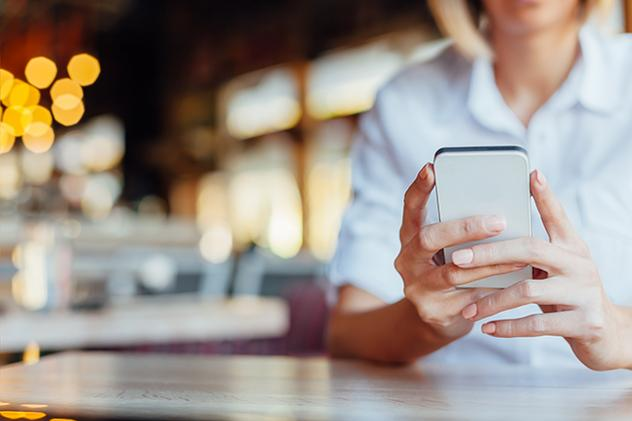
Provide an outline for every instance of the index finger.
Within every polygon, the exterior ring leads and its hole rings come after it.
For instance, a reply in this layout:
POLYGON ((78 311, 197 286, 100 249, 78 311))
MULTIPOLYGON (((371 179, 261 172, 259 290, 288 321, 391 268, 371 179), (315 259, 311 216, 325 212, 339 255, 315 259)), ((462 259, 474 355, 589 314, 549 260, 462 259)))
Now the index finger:
POLYGON ((515 239, 474 245, 468 248, 461 249, 452 253, 452 262, 459 267, 477 267, 489 265, 510 263, 532 265, 538 268, 546 270, 549 274, 566 272, 570 269, 582 268, 582 261, 577 255, 563 248, 546 241, 531 237, 523 237, 515 239))
POLYGON ((421 227, 425 218, 425 209, 435 182, 433 167, 432 163, 427 163, 421 169, 415 179, 408 188, 404 196, 404 201, 402 223, 400 230, 400 241, 403 245, 407 243, 414 237, 421 227))
POLYGON ((536 170, 531 173, 531 188, 533 197, 544 226, 552 242, 562 242, 564 243, 573 242, 579 239, 577 234, 566 214, 561 203, 554 194, 541 171, 536 170))

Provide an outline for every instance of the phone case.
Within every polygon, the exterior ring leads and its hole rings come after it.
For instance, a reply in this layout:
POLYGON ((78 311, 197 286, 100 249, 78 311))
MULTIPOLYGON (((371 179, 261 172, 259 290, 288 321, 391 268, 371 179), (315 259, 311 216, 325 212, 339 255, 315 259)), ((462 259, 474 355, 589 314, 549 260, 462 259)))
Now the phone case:
MULTIPOLYGON (((507 222, 507 229, 496 237, 445 248, 444 252, 446 265, 450 263, 452 252, 477 244, 512 239, 531 235, 531 207, 528 156, 526 150, 518 146, 491 146, 487 147, 456 147, 439 149, 435 155, 434 164, 436 180, 436 195, 440 221, 448 221, 478 215, 503 215, 507 222)), ((463 288, 483 287, 494 288, 505 288, 515 283, 532 277, 532 268, 529 266, 514 272, 490 277, 464 285, 463 288)))

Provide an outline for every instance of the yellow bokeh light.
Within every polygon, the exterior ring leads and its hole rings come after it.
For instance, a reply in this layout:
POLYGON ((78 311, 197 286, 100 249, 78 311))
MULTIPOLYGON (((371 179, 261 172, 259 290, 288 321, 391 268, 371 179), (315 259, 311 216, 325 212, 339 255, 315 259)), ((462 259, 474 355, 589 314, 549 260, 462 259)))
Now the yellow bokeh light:
POLYGON ((0 100, 3 100, 8 97, 12 87, 14 78, 13 74, 3 69, 0 69, 0 100))
POLYGON ((24 133, 24 126, 22 123, 23 120, 30 121, 32 112, 27 108, 19 106, 11 106, 5 110, 2 117, 2 121, 12 127, 14 131, 14 136, 22 136, 24 133))
POLYGON ((28 63, 25 69, 25 75, 29 83, 38 88, 41 89, 47 88, 53 81, 57 73, 57 66, 53 61, 45 57, 40 56, 31 59, 28 63))
POLYGON ((15 142, 15 137, 14 130, 11 126, 4 122, 0 122, 0 155, 9 152, 12 148, 15 142))
POLYGON ((33 122, 41 122, 45 124, 50 126, 52 123, 52 116, 50 112, 45 108, 39 105, 35 105, 27 108, 26 110, 22 112, 21 121, 22 127, 26 127, 33 122))
POLYGON ((31 365, 39 362, 40 358, 40 348, 37 342, 32 341, 27 344, 24 350, 23 354, 22 361, 25 365, 31 365))
POLYGON ((84 98, 83 97, 83 90, 77 82, 72 80, 68 78, 64 78, 56 81, 51 88, 50 95, 54 103, 57 99, 57 98, 63 95, 71 95, 80 99, 84 98))
POLYGON ((66 110, 71 110, 77 107, 81 101, 81 98, 75 96, 71 94, 62 94, 55 98, 54 105, 61 109, 66 110))
POLYGON ((54 141, 54 137, 55 137, 53 129, 49 126, 41 122, 35 122, 28 125, 25 130, 23 137, 23 142, 25 147, 32 152, 37 153, 42 153, 48 151, 51 147, 54 141))
POLYGON ((53 115, 56 121, 61 124, 65 126, 70 126, 78 123, 81 119, 85 111, 84 105, 81 100, 74 109, 66 110, 59 107, 55 104, 53 104, 52 109, 53 115))
POLYGON ((32 106, 38 104, 40 99, 40 92, 33 86, 20 80, 14 79, 13 86, 6 101, 6 105, 13 106, 25 106, 23 107, 32 106))
POLYGON ((0 416, 1 416, 7 419, 18 420, 16 419, 38 420, 46 417, 46 413, 42 412, 17 411, 16 411, 0 411, 0 416))
POLYGON ((79 54, 72 57, 68 64, 67 69, 71 79, 83 86, 87 86, 93 84, 100 74, 100 65, 98 60, 94 57, 88 54, 82 53, 84 54, 79 54))

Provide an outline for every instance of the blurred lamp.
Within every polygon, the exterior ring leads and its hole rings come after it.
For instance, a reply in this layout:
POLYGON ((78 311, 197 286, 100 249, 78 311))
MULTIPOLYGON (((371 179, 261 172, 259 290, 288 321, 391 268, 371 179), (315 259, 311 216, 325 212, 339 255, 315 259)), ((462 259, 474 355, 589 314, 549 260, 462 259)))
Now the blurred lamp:
POLYGON ((67 69, 71 79, 81 85, 86 86, 93 84, 100 74, 100 65, 98 60, 94 57, 88 54, 82 53, 84 54, 79 54, 72 57, 68 64, 67 69))
POLYGON ((307 83, 307 110, 314 118, 323 119, 354 114, 368 110, 372 106, 378 87, 403 65, 404 59, 400 53, 392 49, 387 42, 381 41, 350 50, 329 54, 315 61, 310 70, 307 83))
POLYGON ((27 64, 25 70, 25 75, 28 82, 37 88, 42 89, 47 88, 53 81, 57 73, 57 66, 53 61, 45 57, 40 56, 31 59, 27 64))
POLYGON ((230 135, 239 139, 247 138, 288 129, 295 126, 300 119, 302 113, 298 97, 298 85, 295 74, 288 68, 278 68, 240 77, 228 85, 225 89, 226 105, 226 127, 230 135))

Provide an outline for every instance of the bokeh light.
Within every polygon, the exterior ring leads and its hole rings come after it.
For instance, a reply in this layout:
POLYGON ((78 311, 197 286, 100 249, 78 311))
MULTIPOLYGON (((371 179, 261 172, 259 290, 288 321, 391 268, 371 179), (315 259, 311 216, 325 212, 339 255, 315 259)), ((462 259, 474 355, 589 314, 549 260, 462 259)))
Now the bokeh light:
POLYGON ((122 123, 117 119, 111 116, 102 116, 93 119, 85 126, 85 137, 80 149, 81 161, 84 168, 96 172, 105 171, 113 168, 119 164, 123 157, 125 149, 124 140, 124 129, 122 123))
POLYGON ((81 148, 84 141, 84 135, 82 131, 78 130, 73 130, 63 134, 56 142, 54 150, 56 166, 59 170, 66 174, 81 175, 86 173, 81 160, 81 148))
POLYGON ((12 88, 14 78, 13 74, 6 70, 0 68, 0 100, 7 98, 12 88))
POLYGON ((61 100, 60 108, 68 108, 66 107, 74 108, 76 105, 67 95, 74 97, 80 100, 83 98, 83 89, 77 82, 67 78, 63 78, 56 81, 50 89, 50 95, 55 105, 58 101, 58 98, 62 97, 61 100))
POLYGON ((17 411, 0 411, 0 416, 6 419, 10 419, 15 420, 19 419, 34 420, 38 420, 46 417, 46 413, 42 412, 17 411))
POLYGON ((11 152, 0 155, 0 198, 5 199, 12 199, 17 196, 22 185, 22 183, 17 156, 14 152, 11 152))
POLYGON ((100 63, 96 58, 86 53, 82 53, 72 57, 68 64, 67 69, 71 79, 83 86, 87 86, 93 84, 100 74, 100 63))
MULTIPOLYGON (((69 76, 55 81, 57 74, 57 66, 51 59, 41 56, 31 58, 26 65, 24 72, 27 82, 14 77, 12 73, 4 69, 0 69, 0 100, 4 107, 0 107, 0 154, 9 152, 13 148, 16 138, 21 137, 26 150, 35 153, 43 153, 51 149, 55 140, 55 133, 52 126, 54 121, 64 126, 74 126, 81 120, 85 112, 83 87, 94 83, 100 72, 100 64, 95 58, 87 54, 77 54, 68 63, 69 76), (41 96, 39 89, 49 88, 52 102, 50 109, 40 104, 41 96)), ((113 168, 120 163, 124 152, 123 130, 116 127, 112 130, 113 124, 106 119, 106 130, 97 128, 92 136, 86 138, 89 144, 75 148, 74 155, 86 162, 81 162, 82 172, 90 171, 103 171, 113 168)), ((112 118, 114 125, 119 123, 112 118)))
POLYGON ((40 105, 34 105, 26 108, 27 112, 23 112, 21 118, 21 123, 23 127, 27 127, 30 123, 35 122, 40 122, 50 126, 52 123, 52 117, 50 111, 44 107, 40 105))
POLYGON ((298 124, 302 114, 302 110, 298 96, 298 83, 292 70, 288 68, 275 68, 243 76, 230 84, 225 88, 226 104, 226 128, 231 136, 240 139, 258 136, 291 128, 298 124))
POLYGON ((18 79, 15 79, 11 90, 8 96, 5 100, 5 105, 12 106, 19 106, 26 107, 38 104, 41 96, 39 90, 25 82, 18 79))
POLYGON ((18 137, 24 135, 24 126, 21 121, 30 121, 32 117, 30 109, 20 106, 11 106, 4 110, 2 118, 2 122, 6 123, 7 125, 11 126, 14 132, 14 136, 18 137))
POLYGON ((122 187, 121 180, 113 174, 109 173, 101 173, 91 175, 87 178, 81 198, 81 207, 84 214, 90 218, 95 220, 102 219, 108 216, 121 193, 122 187))
POLYGON ((13 127, 4 122, 0 122, 0 155, 9 152, 12 148, 15 142, 15 132, 13 127))
POLYGON ((57 122, 65 126, 71 126, 77 124, 81 119, 85 111, 84 105, 82 101, 79 101, 77 106, 72 109, 64 109, 59 107, 54 103, 52 107, 53 116, 57 122))
POLYGON ((142 284, 148 289, 155 291, 164 291, 174 286, 177 277, 178 271, 177 263, 170 256, 163 254, 153 254, 142 262, 139 269, 139 278, 142 284))
MULTIPOLYGON (((25 348, 23 355, 22 362, 26 365, 30 365, 38 363, 40 359, 40 348, 37 342, 31 341, 25 348)), ((31 420, 36 420, 42 418, 46 416, 46 414, 42 412, 23 412, 21 418, 25 418, 31 420)))
POLYGON ((25 129, 23 136, 23 143, 26 148, 32 152, 37 153, 42 153, 48 151, 52 146, 55 136, 52 128, 44 123, 40 122, 35 122, 28 125, 25 129))
POLYGON ((65 199, 71 204, 76 205, 80 204, 86 187, 87 179, 84 175, 65 174, 60 177, 59 184, 61 192, 65 199))
POLYGON ((40 56, 31 59, 27 64, 25 70, 25 75, 28 82, 37 88, 42 89, 47 88, 53 81, 57 73, 57 66, 53 61, 45 57, 40 56))
POLYGON ((233 244, 231 231, 229 225, 225 224, 226 225, 216 225, 206 230, 202 236, 199 243, 200 254, 208 261, 212 263, 221 263, 225 261, 229 258, 232 251, 233 244))
POLYGON ((48 151, 37 153, 24 149, 20 152, 20 165, 23 177, 25 182, 35 185, 43 185, 51 179, 54 168, 54 159, 51 151, 48 151))

